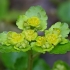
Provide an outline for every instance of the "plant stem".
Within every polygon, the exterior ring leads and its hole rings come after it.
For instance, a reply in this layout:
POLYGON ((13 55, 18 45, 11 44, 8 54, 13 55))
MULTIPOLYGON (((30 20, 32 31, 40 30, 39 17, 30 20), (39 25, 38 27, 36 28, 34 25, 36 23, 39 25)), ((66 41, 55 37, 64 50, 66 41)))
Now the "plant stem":
POLYGON ((37 54, 33 55, 33 59, 39 56, 41 53, 35 53, 37 54))
POLYGON ((26 70, 32 70, 33 64, 33 55, 32 50, 29 50, 28 53, 28 69, 26 70))

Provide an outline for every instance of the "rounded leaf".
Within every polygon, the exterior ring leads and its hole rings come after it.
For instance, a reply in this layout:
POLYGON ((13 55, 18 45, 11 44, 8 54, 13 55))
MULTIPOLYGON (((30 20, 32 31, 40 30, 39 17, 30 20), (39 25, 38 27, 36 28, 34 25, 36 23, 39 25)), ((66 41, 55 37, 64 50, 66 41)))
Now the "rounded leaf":
POLYGON ((27 27, 27 22, 26 22, 28 18, 26 17, 28 16, 22 15, 21 14, 16 23, 16 24, 18 27, 18 28, 23 30, 24 29, 27 27))

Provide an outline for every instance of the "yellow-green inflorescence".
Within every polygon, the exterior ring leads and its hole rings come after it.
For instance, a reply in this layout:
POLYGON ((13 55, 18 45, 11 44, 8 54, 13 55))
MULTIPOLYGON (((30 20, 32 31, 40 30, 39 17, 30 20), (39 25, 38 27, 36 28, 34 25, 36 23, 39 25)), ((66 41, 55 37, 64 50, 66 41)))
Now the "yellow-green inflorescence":
POLYGON ((47 19, 46 13, 42 7, 38 6, 34 6, 29 9, 28 10, 25 14, 20 16, 16 24, 17 24, 18 28, 24 30, 32 29, 38 31, 38 30, 43 31, 45 28, 46 30, 47 25, 46 20, 47 22, 48 17, 47 19))
POLYGON ((18 28, 22 30, 22 32, 20 33, 15 32, 11 31, 7 32, 4 32, 0 34, 0 43, 3 45, 9 46, 8 47, 12 45, 11 49, 12 48, 18 51, 27 51, 31 49, 35 51, 43 53, 47 51, 49 52, 56 47, 57 47, 56 45, 60 44, 64 44, 68 42, 68 40, 66 38, 68 35, 70 31, 68 27, 68 24, 64 23, 63 25, 61 22, 58 22, 53 25, 47 30, 44 30, 47 28, 47 24, 46 22, 48 18, 47 19, 46 13, 42 7, 40 6, 34 6, 29 9, 28 10, 25 14, 20 16, 17 21, 16 24, 18 27, 18 28), (43 36, 39 36, 38 33, 38 31, 42 31, 45 32, 43 36))
POLYGON ((8 40, 10 44, 17 44, 23 41, 24 41, 24 35, 21 34, 21 33, 11 32, 12 31, 8 32, 7 36, 8 34, 8 40))
POLYGON ((37 36, 37 32, 36 32, 33 30, 26 30, 22 32, 23 34, 24 36, 25 34, 25 39, 29 41, 35 40, 37 36))
POLYGON ((47 34, 46 37, 47 41, 51 44, 56 45, 60 42, 61 38, 56 34, 52 34, 54 33, 50 34, 47 34))

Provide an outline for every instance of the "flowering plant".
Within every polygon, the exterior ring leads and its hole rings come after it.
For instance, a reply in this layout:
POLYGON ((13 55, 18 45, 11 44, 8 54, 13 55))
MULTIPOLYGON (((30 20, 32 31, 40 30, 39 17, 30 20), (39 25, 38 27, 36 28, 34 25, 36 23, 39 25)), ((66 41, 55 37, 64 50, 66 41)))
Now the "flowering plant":
MULTIPOLYGON (((0 33, 0 52, 20 52, 20 51, 24 52, 28 52, 30 59, 33 59, 34 56, 33 51, 36 51, 38 53, 43 53, 47 52, 56 54, 60 54, 58 53, 62 54, 67 53, 65 52, 70 51, 70 42, 67 38, 70 31, 70 30, 67 23, 56 22, 56 23, 52 25, 49 29, 46 30, 47 26, 47 22, 48 18, 44 9, 40 6, 32 6, 32 7, 28 9, 24 15, 20 15, 16 23, 17 26, 19 26, 17 27, 23 31, 20 33, 14 32, 12 31, 0 33), (38 33, 38 31, 44 32, 44 35, 42 36, 41 37, 38 33)), ((28 70, 33 70, 30 68, 32 68, 30 64, 29 63, 29 67, 28 70)))

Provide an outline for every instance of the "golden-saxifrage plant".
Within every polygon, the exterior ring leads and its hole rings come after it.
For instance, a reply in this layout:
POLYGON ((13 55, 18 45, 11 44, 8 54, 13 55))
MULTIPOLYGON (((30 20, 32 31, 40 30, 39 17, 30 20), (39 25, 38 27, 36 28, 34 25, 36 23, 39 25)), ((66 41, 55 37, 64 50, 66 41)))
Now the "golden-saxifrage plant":
MULTIPOLYGON (((41 53, 50 52, 48 53, 60 54, 67 53, 65 52, 70 51, 70 42, 67 38, 70 31, 70 30, 67 23, 56 22, 56 23, 52 25, 49 29, 46 30, 47 26, 47 22, 46 24, 48 18, 45 11, 42 7, 38 6, 33 6, 29 8, 24 15, 20 15, 20 16, 17 21, 16 24, 18 27, 18 28, 22 30, 22 32, 21 33, 17 33, 12 31, 7 32, 5 31, 2 33, 0 33, 0 52, 18 52, 22 51, 23 52, 27 52, 29 53, 29 57, 31 60, 30 62, 32 62, 33 56, 35 54, 32 54, 34 50, 35 51, 41 53), (44 35, 43 36, 39 36, 38 33, 38 31, 43 31, 44 33, 44 35)), ((31 68, 31 63, 30 63, 28 69, 29 70, 31 70, 32 66, 31 68)))

